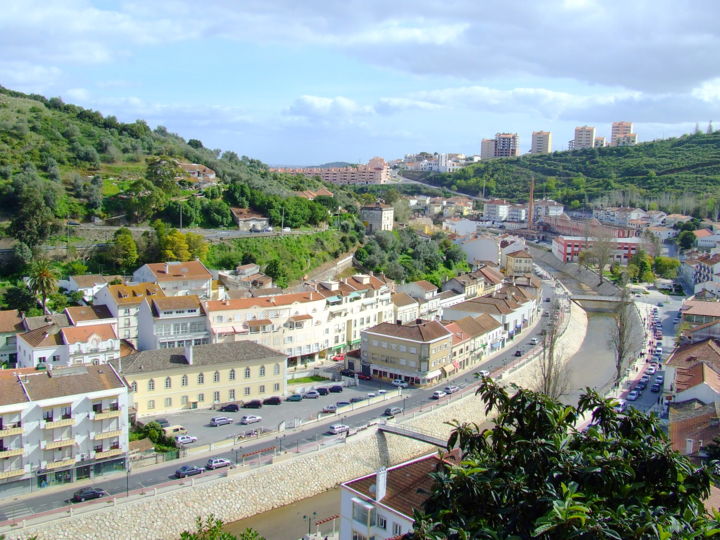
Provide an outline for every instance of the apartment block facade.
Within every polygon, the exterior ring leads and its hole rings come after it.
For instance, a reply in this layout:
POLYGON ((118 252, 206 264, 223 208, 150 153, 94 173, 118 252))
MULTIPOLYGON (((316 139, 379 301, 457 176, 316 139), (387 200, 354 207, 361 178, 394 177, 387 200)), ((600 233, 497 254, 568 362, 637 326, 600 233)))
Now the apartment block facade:
POLYGON ((211 341, 206 315, 198 297, 194 294, 184 296, 152 298, 145 299, 141 304, 138 315, 139 330, 138 335, 138 350, 162 349, 207 344, 211 341))
POLYGON ((319 177, 325 181, 340 185, 355 185, 384 184, 388 182, 389 178, 389 166, 382 157, 374 157, 365 165, 361 165, 345 167, 333 167, 327 168, 319 167, 297 168, 271 168, 270 170, 274 172, 278 172, 301 175, 309 177, 319 177))
POLYGON ((110 365, 47 369, 43 372, 30 369, 0 371, 0 496, 25 492, 51 485, 83 480, 124 469, 128 450, 128 390, 119 374, 110 365))
POLYGON ((140 306, 145 298, 156 298, 165 297, 165 294, 158 284, 146 282, 127 285, 118 284, 106 286, 95 294, 94 306, 102 305, 107 307, 110 312, 117 320, 117 336, 131 343, 134 347, 138 347, 138 336, 139 332, 138 319, 140 306))
POLYGON ((520 155, 519 141, 519 137, 517 133, 497 133, 495 137, 495 149, 494 156, 498 158, 507 157, 516 157, 520 155))
POLYGON ((552 152, 552 133, 548 131, 535 131, 532 133, 530 154, 546 154, 552 152))
POLYGON ((596 128, 593 126, 580 126, 575 128, 575 133, 573 141, 573 150, 576 150, 588 148, 593 148, 595 144, 596 132, 596 128))
POLYGON ((365 224, 367 233, 370 234, 381 231, 392 231, 394 223, 394 210, 392 206, 378 203, 371 206, 363 206, 360 210, 360 218, 365 224))
POLYGON ((133 281, 137 283, 156 283, 163 291, 166 296, 173 296, 196 295, 203 300, 212 298, 212 275, 206 267, 198 260, 181 262, 174 261, 165 263, 149 263, 142 266, 133 273, 133 281))

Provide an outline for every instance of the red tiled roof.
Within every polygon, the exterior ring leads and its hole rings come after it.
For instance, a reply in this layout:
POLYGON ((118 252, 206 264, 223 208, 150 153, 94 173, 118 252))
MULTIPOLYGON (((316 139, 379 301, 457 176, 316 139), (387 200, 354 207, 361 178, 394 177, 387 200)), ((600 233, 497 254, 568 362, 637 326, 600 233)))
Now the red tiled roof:
POLYGON ((94 335, 98 336, 98 338, 104 341, 118 338, 111 324, 99 324, 97 325, 92 325, 69 327, 64 328, 60 330, 64 338, 65 344, 85 343, 94 335))

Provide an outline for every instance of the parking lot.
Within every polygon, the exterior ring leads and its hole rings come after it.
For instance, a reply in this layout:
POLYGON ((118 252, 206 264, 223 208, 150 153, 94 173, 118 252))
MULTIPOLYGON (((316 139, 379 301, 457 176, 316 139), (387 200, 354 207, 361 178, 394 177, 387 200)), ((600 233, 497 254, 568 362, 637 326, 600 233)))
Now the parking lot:
MULTIPOLYGON (((342 415, 367 405, 369 395, 376 396, 379 401, 394 405, 398 402, 397 389, 389 384, 376 381, 364 381, 360 380, 356 386, 345 386, 342 393, 333 393, 313 399, 305 399, 295 402, 282 401, 280 405, 264 405, 260 408, 241 408, 236 412, 225 412, 209 409, 195 409, 172 414, 144 417, 140 419, 144 424, 160 418, 167 419, 170 425, 180 425, 186 428, 188 434, 198 438, 197 444, 205 444, 231 438, 257 430, 274 431, 282 430, 282 426, 291 427, 307 421, 323 417, 330 419, 341 419, 342 415), (364 400, 340 408, 337 415, 321 413, 324 407, 341 402, 351 402, 352 398, 364 400), (232 419, 232 423, 215 427, 210 425, 211 418, 217 416, 226 416, 232 419), (240 418, 245 415, 255 415, 263 417, 260 422, 244 425, 240 424, 240 418)), ((328 381, 324 383, 316 383, 311 387, 329 387, 340 383, 328 381)), ((414 389, 403 389, 403 395, 411 395, 414 389)), ((311 385, 304 385, 305 390, 310 390, 311 385)))

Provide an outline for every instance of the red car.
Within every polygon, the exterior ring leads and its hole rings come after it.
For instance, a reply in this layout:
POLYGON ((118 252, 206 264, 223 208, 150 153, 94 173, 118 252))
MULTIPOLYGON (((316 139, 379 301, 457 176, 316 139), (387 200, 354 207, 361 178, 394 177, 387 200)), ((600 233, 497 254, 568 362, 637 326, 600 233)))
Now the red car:
POLYGON ((358 373, 357 375, 358 379, 363 380, 372 380, 372 376, 361 373, 358 373))
POLYGON ((337 362, 340 361, 344 361, 345 359, 345 355, 343 354, 337 354, 332 357, 332 360, 337 362))

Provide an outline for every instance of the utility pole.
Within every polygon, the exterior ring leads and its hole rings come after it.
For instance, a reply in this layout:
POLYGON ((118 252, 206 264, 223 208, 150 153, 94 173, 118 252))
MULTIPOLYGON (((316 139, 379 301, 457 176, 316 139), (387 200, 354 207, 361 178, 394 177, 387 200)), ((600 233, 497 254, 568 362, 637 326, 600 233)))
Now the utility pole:
POLYGON ((182 226, 183 210, 183 201, 180 201, 180 230, 182 233, 183 224, 182 226))

